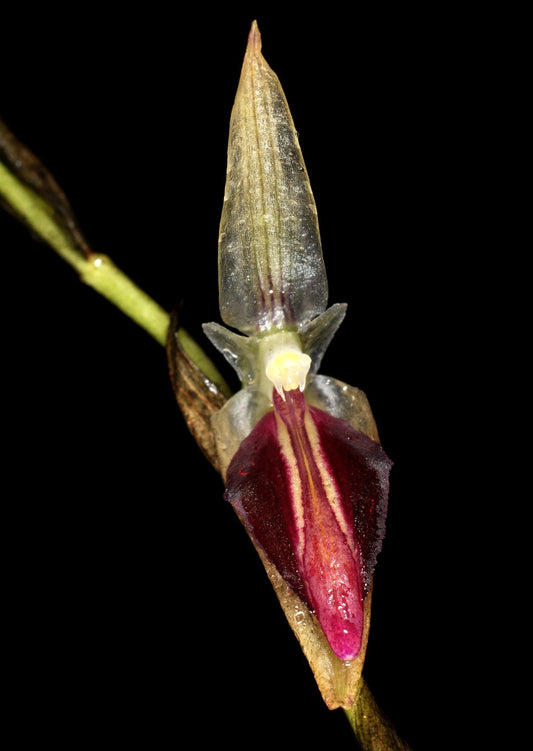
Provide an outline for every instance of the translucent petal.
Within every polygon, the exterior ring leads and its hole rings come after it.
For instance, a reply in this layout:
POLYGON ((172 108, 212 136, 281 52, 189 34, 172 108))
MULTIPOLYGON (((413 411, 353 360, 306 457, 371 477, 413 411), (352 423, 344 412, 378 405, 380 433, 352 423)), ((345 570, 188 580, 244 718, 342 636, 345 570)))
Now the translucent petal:
POLYGON ((249 387, 238 392, 226 402, 224 406, 212 416, 211 421, 218 454, 220 471, 223 477, 231 460, 238 450, 244 439, 250 434, 257 423, 271 408, 271 403, 262 392, 252 387, 249 387))
POLYGON ((302 343, 302 350, 310 356, 312 361, 311 373, 316 373, 320 366, 323 357, 332 339, 345 316, 347 307, 346 303, 338 303, 333 305, 324 312, 300 329, 298 333, 302 343))
POLYGON ((253 338, 239 335, 216 322, 203 324, 203 331, 212 343, 235 370, 244 388, 256 379, 258 351, 258 342, 253 338))
POLYGON ((306 397, 309 403, 338 418, 345 421, 358 430, 362 431, 374 440, 379 443, 378 430, 367 398, 364 392, 357 388, 325 375, 316 375, 310 381, 306 391, 306 397))

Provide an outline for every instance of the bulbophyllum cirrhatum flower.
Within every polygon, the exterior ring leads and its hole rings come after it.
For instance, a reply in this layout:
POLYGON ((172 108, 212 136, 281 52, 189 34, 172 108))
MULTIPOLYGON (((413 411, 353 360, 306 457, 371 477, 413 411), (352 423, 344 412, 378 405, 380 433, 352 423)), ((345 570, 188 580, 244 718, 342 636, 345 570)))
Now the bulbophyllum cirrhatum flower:
POLYGON ((368 402, 360 390, 317 373, 324 353, 346 312, 344 303, 327 307, 327 284, 315 204, 290 112, 278 79, 262 56, 259 30, 253 23, 230 123, 226 188, 219 237, 219 293, 221 317, 229 329, 215 322, 203 325, 206 335, 236 369, 243 387, 212 418, 220 464, 225 481, 225 496, 235 509, 267 567, 286 614, 307 655, 328 706, 350 706, 353 702, 366 647, 373 573, 384 532, 390 462, 381 447, 368 402))

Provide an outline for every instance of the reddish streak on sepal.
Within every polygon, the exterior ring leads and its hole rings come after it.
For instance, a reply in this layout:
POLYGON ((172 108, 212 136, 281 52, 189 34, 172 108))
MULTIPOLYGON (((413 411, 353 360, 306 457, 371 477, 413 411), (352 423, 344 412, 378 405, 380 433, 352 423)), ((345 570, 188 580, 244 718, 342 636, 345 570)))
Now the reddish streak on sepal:
POLYGON ((244 440, 229 466, 226 481, 226 497, 233 505, 255 543, 261 547, 287 583, 304 603, 315 613, 334 652, 342 660, 352 660, 360 650, 363 626, 364 599, 369 589, 384 530, 388 488, 388 478, 391 462, 377 443, 345 422, 306 404, 303 394, 296 390, 287 392, 285 402, 274 392, 274 410, 263 417, 248 437, 244 440))

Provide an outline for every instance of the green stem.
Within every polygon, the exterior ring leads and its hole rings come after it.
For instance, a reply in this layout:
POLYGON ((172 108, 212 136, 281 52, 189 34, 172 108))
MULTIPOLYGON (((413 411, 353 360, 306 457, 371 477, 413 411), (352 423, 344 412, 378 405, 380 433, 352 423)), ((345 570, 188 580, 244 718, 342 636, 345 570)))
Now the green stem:
POLYGON ((362 751, 410 751, 409 745, 402 739, 398 735, 390 721, 377 704, 365 681, 361 677, 359 693, 353 707, 349 710, 344 711, 362 751))
POLYGON ((35 232, 46 242, 55 249, 57 253, 80 273, 87 262, 87 258, 74 247, 68 234, 59 224, 53 211, 46 201, 16 177, 4 164, 0 161, 0 194, 20 218, 26 221, 35 232))
POLYGON ((82 281, 90 286, 114 304, 164 346, 169 322, 169 315, 151 298, 136 285, 106 256, 95 254, 83 255, 73 244, 70 236, 58 222, 54 213, 44 200, 0 163, 0 193, 16 213, 28 223, 32 229, 78 272, 82 281))
MULTIPOLYGON (((4 164, 0 161, 0 195, 14 211, 16 215, 26 222, 38 236, 53 248, 59 255, 77 271, 81 280, 107 299, 145 330, 164 347, 170 318, 168 313, 117 267, 109 257, 91 252, 83 253, 75 245, 69 232, 61 225, 52 207, 30 187, 16 177, 4 164)), ((225 395, 229 396, 231 392, 224 379, 210 359, 196 342, 184 329, 180 327, 178 334, 184 350, 210 380, 215 383, 225 395)))
POLYGON ((195 363, 205 376, 217 386, 224 396, 228 398, 232 396, 232 392, 225 380, 213 363, 196 341, 182 326, 177 331, 177 336, 185 352, 191 360, 195 363))
MULTIPOLYGON (((97 291, 121 310, 136 323, 147 331, 157 341, 165 347, 170 317, 159 305, 134 283, 105 255, 93 255, 79 273, 81 280, 97 291)), ((211 360, 195 340, 184 328, 180 327, 177 333, 184 350, 190 358, 200 369, 226 396, 230 396, 231 392, 224 379, 211 360)))
POLYGON ((136 323, 147 331, 156 341, 165 347, 167 330, 169 323, 169 315, 162 308, 115 265, 109 257, 102 255, 94 255, 80 268, 80 279, 90 286, 116 306, 136 323))

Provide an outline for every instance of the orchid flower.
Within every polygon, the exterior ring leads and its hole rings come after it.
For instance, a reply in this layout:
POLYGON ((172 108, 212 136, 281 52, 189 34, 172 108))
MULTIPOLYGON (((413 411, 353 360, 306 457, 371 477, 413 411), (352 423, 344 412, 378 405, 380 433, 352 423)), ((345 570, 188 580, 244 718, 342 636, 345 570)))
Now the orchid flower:
POLYGON ((380 446, 378 433, 366 396, 358 389, 318 372, 323 356, 346 313, 346 304, 327 305, 328 291, 315 204, 291 115, 281 85, 261 54, 260 32, 253 22, 230 124, 226 189, 219 236, 219 293, 221 317, 227 327, 214 322, 203 325, 208 338, 235 368, 242 387, 233 397, 215 365, 183 328, 176 310, 170 316, 105 256, 92 251, 81 234, 67 198, 41 162, 0 122, 0 200, 79 273, 81 279, 117 306, 167 348, 170 374, 178 404, 196 441, 224 479, 226 499, 236 511, 257 550, 287 618, 309 662, 327 707, 345 709, 358 739, 369 738, 364 748, 374 748, 373 737, 390 739, 390 748, 408 749, 379 710, 361 677, 369 630, 373 574, 384 533, 391 462, 380 446))
POLYGON ((227 175, 218 251, 220 312, 226 327, 214 322, 203 325, 206 335, 234 367, 243 387, 211 417, 220 469, 225 480, 225 498, 232 504, 272 576, 285 612, 310 661, 328 707, 351 707, 361 672, 368 634, 373 573, 384 532, 390 461, 382 449, 367 399, 360 390, 318 373, 321 360, 347 309, 343 303, 327 307, 328 290, 315 204, 291 115, 279 80, 262 56, 259 29, 253 22, 230 123, 227 175))

